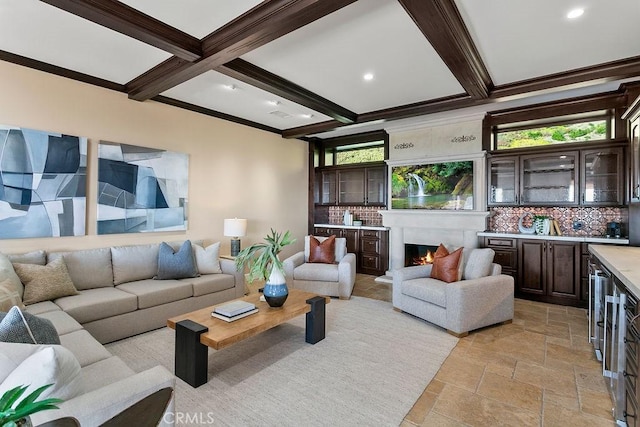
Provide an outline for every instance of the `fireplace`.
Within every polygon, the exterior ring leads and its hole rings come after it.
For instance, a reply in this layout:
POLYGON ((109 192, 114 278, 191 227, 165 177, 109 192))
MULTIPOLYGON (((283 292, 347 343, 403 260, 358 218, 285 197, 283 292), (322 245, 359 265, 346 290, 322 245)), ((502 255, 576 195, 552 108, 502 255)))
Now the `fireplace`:
POLYGON ((405 243, 405 267, 419 265, 431 264, 433 261, 433 257, 435 253, 439 246, 405 243))

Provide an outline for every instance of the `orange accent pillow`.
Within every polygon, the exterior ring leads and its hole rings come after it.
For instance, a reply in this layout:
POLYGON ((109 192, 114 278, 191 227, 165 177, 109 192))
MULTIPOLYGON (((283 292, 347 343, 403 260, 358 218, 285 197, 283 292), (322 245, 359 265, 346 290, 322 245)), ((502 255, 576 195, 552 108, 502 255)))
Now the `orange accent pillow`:
POLYGON ((445 246, 441 243, 438 247, 433 257, 436 258, 449 255, 449 252, 445 246))
POLYGON ((447 255, 441 256, 435 256, 433 263, 430 277, 449 283, 460 280, 460 274, 459 269, 463 247, 458 249, 447 255))
POLYGON ((335 263, 335 235, 331 235, 321 243, 313 236, 309 236, 309 263, 322 263, 331 264, 335 263))

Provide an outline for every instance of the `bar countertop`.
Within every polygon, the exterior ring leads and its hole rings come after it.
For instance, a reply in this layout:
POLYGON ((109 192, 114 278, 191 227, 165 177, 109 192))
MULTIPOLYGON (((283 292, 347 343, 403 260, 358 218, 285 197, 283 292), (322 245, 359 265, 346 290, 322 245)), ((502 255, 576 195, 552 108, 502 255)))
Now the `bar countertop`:
POLYGON ((589 251, 598 258, 598 260, 628 288, 636 297, 640 297, 640 247, 589 244, 589 251))

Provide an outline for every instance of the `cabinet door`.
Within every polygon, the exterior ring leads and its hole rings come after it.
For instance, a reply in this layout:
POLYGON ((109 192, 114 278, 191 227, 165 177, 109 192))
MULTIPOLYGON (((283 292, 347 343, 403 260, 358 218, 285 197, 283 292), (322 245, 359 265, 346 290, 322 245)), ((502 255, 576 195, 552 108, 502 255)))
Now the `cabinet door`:
POLYGON ((366 169, 366 180, 367 196, 365 202, 369 205, 379 205, 384 206, 386 203, 386 175, 384 166, 367 168, 366 169))
POLYGON ((520 259, 519 268, 519 277, 517 291, 524 294, 545 295, 546 248, 546 242, 543 240, 520 240, 518 251, 520 259))
POLYGON ((581 200, 583 205, 598 205, 602 206, 611 205, 623 205, 623 179, 624 175, 623 158, 623 149, 619 147, 617 148, 611 148, 587 150, 581 152, 581 200))
POLYGON ((337 200, 337 190, 337 175, 335 171, 321 171, 321 186, 320 203, 332 205, 336 204, 337 200))
POLYGON ((353 253, 357 254, 359 251, 359 231, 356 229, 342 229, 341 237, 346 238, 347 253, 353 253))
POLYGON ((580 244, 573 242, 549 241, 547 244, 548 260, 547 264, 548 278, 547 295, 557 297, 574 299, 579 300, 580 270, 580 263, 581 259, 580 248, 580 244))
POLYGON ((577 188, 577 181, 578 177, 576 167, 578 163, 578 152, 569 152, 529 155, 521 157, 521 197, 520 204, 545 205, 553 204, 568 205, 578 205, 577 188))
POLYGON ((365 204, 365 169, 353 169, 351 170, 338 171, 338 186, 339 190, 338 199, 339 204, 365 204))
POLYGON ((636 202, 640 200, 640 116, 630 123, 630 130, 631 170, 631 183, 630 181, 631 196, 632 200, 636 202))
POLYGON ((508 157, 497 157, 488 159, 488 203, 490 206, 503 205, 514 205, 518 204, 519 196, 519 181, 518 177, 519 173, 519 158, 516 156, 508 157))

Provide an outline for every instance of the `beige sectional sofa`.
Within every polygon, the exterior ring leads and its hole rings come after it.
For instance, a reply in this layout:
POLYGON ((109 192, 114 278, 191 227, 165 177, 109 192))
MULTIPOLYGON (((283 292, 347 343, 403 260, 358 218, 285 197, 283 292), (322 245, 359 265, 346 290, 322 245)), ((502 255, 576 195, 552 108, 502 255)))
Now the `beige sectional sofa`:
MULTIPOLYGON (((78 393, 60 405, 60 410, 46 411, 33 416, 34 424, 66 416, 77 417, 83 426, 99 425, 145 397, 163 388, 176 386, 174 374, 159 366, 136 374, 120 359, 110 354, 102 344, 166 326, 166 320, 170 317, 242 296, 245 290, 244 273, 236 271, 233 260, 220 259, 221 274, 201 274, 197 277, 175 280, 153 280, 158 268, 159 244, 149 244, 58 252, 33 251, 27 254, 9 255, 9 259, 14 262, 44 265, 63 256, 70 277, 79 294, 27 305, 24 311, 51 321, 59 334, 62 346, 72 352, 80 366, 78 393)), ((161 425, 174 425, 173 398, 161 425)), ((5 355, 11 345, 0 343, 0 355, 5 355)), ((180 247, 180 243, 173 243, 174 248, 180 247)))

